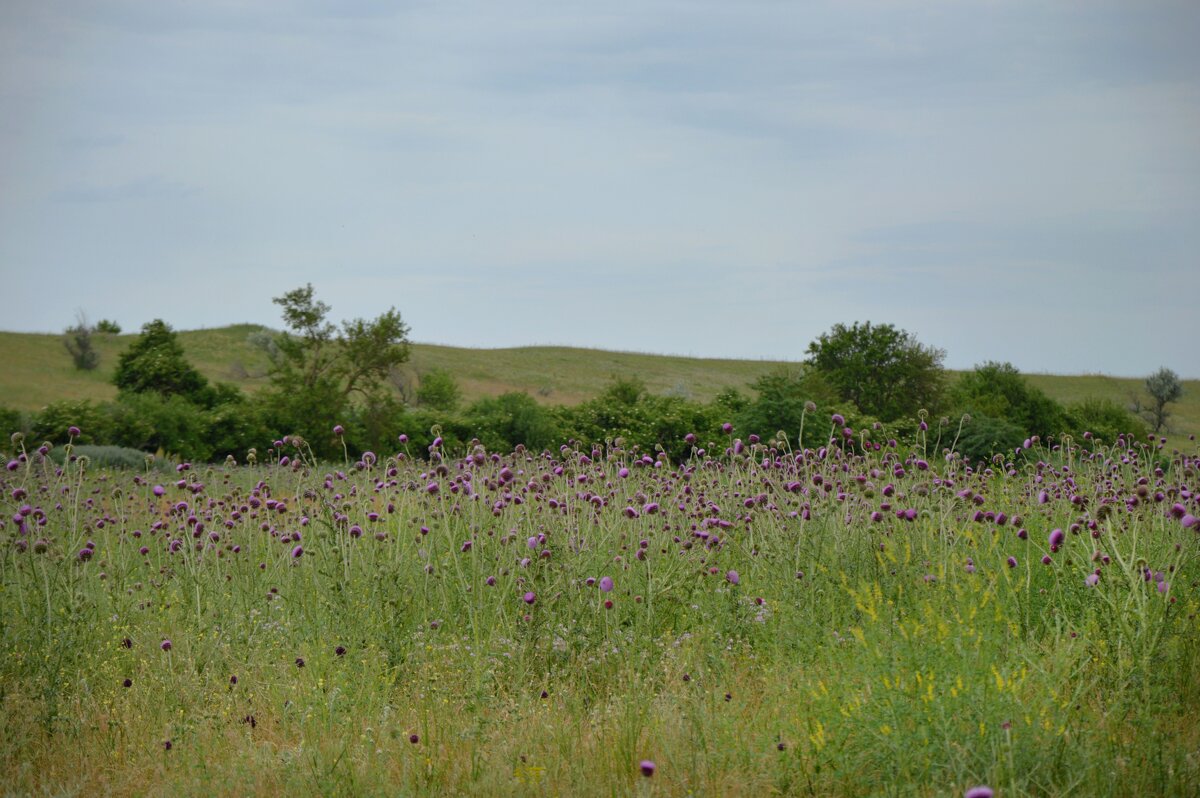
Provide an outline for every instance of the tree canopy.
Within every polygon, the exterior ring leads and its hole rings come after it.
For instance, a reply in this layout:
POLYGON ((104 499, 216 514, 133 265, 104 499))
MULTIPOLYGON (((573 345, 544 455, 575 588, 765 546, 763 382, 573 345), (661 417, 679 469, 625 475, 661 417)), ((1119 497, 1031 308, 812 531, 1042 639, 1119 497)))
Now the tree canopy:
POLYGON ((179 396, 198 404, 210 406, 216 398, 206 379, 188 362, 174 330, 160 318, 143 325, 140 336, 119 357, 113 380, 120 392, 128 394, 157 393, 166 397, 179 396))
POLYGON ((944 391, 943 350, 921 344, 912 334, 888 324, 856 323, 849 327, 840 323, 808 345, 806 362, 841 399, 852 403, 863 413, 887 422, 915 417, 920 408, 935 412, 940 406, 944 391))
POLYGON ((409 358, 408 327, 394 307, 372 320, 356 319, 343 322, 340 329, 328 320, 330 305, 315 299, 313 285, 307 284, 272 300, 282 308, 283 319, 288 329, 273 340, 268 352, 272 360, 268 396, 279 419, 313 443, 327 437, 334 424, 346 420, 343 416, 354 408, 368 410, 391 400, 385 383, 392 369, 409 358))

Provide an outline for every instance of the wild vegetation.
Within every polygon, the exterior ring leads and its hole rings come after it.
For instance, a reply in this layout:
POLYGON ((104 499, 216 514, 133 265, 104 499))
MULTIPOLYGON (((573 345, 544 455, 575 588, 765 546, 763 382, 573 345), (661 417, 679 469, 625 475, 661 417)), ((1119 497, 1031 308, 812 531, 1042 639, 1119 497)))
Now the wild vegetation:
POLYGON ((317 461, 306 442, 292 437, 261 448, 249 464, 100 468, 74 444, 33 447, 14 435, 0 482, 0 653, 0 774, 12 794, 667 795, 1184 795, 1200 782, 1197 453, 1173 455, 1121 435, 1108 444, 1026 442, 1006 456, 969 464, 922 429, 900 442, 802 407, 804 430, 819 430, 820 446, 745 436, 732 424, 714 436, 680 432, 680 456, 611 440, 604 445, 494 451, 475 443, 455 457, 438 438, 418 447, 407 433, 385 452, 356 455, 341 425, 329 433, 347 452, 336 465, 317 461))

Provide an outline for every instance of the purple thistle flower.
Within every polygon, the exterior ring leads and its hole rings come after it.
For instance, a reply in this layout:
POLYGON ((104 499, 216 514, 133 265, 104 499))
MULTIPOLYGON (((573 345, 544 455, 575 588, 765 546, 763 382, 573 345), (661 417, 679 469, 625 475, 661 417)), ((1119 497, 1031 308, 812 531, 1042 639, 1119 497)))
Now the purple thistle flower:
POLYGON ((292 559, 297 559, 302 556, 304 551, 302 546, 298 545, 293 548, 291 555, 292 559))
POLYGON ((740 576, 736 570, 729 570, 726 574, 726 578, 729 583, 733 585, 738 585, 740 582, 740 576))
POLYGON ((162 651, 167 652, 172 649, 172 641, 169 639, 165 639, 161 642, 160 647, 162 651))
POLYGON ((536 595, 534 591, 529 591, 524 594, 523 599, 526 604, 532 605, 536 600, 536 595))
POLYGON ((1007 563, 1010 568, 1015 568, 1018 563, 1016 558, 1010 555, 1007 559, 1007 563))
POLYGON ((342 425, 338 424, 333 427, 333 434, 339 437, 343 436, 345 431, 342 425))
POLYGON ((1181 519, 1182 525, 1186 528, 1190 528, 1200 523, 1200 519, 1191 514, 1184 514, 1181 519))
POLYGON ((653 776, 656 770, 656 766, 654 762, 650 760, 642 760, 639 764, 640 769, 643 776, 648 778, 653 776))
POLYGON ((68 428, 68 432, 69 436, 73 437, 77 437, 81 435, 81 431, 79 427, 73 425, 68 428))
POLYGON ((964 795, 964 798, 993 798, 994 792, 991 788, 985 785, 981 785, 967 789, 964 795))
POLYGON ((1065 539, 1065 534, 1061 528, 1055 528, 1049 535, 1049 544, 1052 551, 1056 552, 1062 545, 1065 539))
POLYGON ((599 589, 603 592, 607 593, 612 591, 614 587, 614 583, 611 577, 607 576, 602 576, 599 581, 599 589))
MULTIPOLYGON (((733 425, 727 422, 722 424, 722 431, 727 434, 732 433, 733 425)), ((651 763, 652 769, 653 767, 653 763, 651 763)))
POLYGON ((1088 587, 1095 587, 1098 583, 1100 579, 1099 574, 1093 572, 1086 577, 1085 581, 1088 587))
POLYGON ((165 494, 166 490, 161 484, 153 486, 153 493, 156 497, 160 497, 165 494))

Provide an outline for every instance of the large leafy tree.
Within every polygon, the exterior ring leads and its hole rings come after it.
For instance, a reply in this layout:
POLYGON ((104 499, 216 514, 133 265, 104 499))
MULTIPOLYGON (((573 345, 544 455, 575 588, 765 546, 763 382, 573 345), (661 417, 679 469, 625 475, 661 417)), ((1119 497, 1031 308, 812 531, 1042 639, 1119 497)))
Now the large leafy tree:
POLYGON ((207 381, 188 361, 173 329, 161 319, 156 319, 143 325, 140 336, 119 357, 113 382, 122 394, 156 393, 165 397, 178 396, 198 404, 211 406, 217 398, 207 381))
POLYGON ((349 413, 357 409, 368 409, 387 401, 386 381, 393 368, 409 358, 408 327, 394 307, 373 320, 355 319, 343 322, 340 329, 327 319, 331 306, 315 299, 312 285, 308 284, 272 300, 280 307, 288 330, 276 337, 268 351, 272 358, 271 381, 268 397, 277 420, 302 435, 319 448, 334 423, 346 421, 349 413))
POLYGON ((913 417, 923 408, 935 413, 940 406, 944 391, 943 350, 921 344, 912 334, 888 324, 856 323, 851 326, 838 324, 809 344, 806 362, 841 399, 853 403, 862 413, 887 421, 913 417))

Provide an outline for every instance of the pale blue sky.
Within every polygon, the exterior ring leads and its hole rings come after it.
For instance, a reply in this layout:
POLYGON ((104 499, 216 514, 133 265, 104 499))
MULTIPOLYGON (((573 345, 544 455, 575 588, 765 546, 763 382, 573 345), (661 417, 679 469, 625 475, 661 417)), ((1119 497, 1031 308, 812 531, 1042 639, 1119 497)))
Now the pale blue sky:
POLYGON ((182 329, 247 321, 279 325, 272 297, 310 281, 338 319, 399 308, 417 340, 480 347, 550 343, 709 356, 800 359, 808 342, 837 322, 890 322, 947 351, 947 366, 1007 359, 1026 372, 1146 374, 1163 364, 1200 378, 1200 5, 1192 2, 627 2, 117 1, 8 0, 0 5, 0 254, 5 330, 60 331, 79 308, 132 329, 157 316, 182 329))

